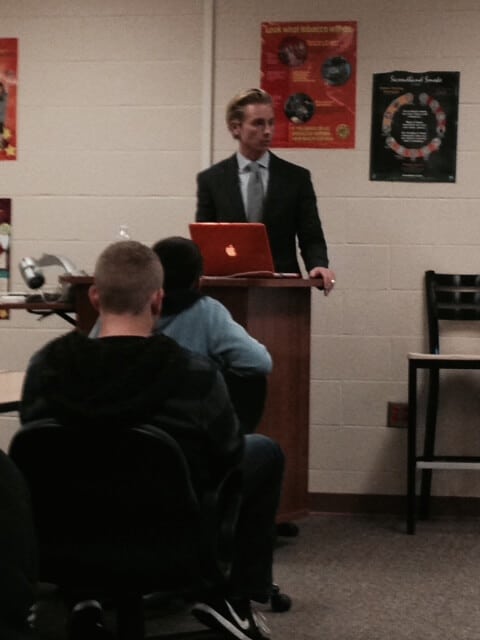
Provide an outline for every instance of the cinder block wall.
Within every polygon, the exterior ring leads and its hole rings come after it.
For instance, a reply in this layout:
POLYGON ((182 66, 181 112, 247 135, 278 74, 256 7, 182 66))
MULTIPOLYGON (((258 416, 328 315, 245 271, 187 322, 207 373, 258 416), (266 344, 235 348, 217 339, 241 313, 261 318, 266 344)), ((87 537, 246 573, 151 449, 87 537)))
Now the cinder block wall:
MULTIPOLYGON (((43 0, 0 0, 0 37, 19 37, 19 161, 0 165, 0 196, 13 198, 12 289, 23 287, 15 267, 21 257, 49 252, 65 255, 89 272, 99 251, 115 237, 119 224, 128 224, 133 237, 149 243, 166 234, 186 234, 195 207, 195 175, 202 167, 206 150, 203 98, 211 87, 204 87, 209 12, 214 7, 214 95, 212 159, 217 160, 233 152, 235 147, 224 126, 224 104, 240 88, 259 85, 260 25, 262 21, 354 20, 358 21, 357 142, 355 150, 275 150, 282 156, 311 169, 337 282, 336 292, 327 298, 314 292, 312 315, 312 361, 309 484, 312 493, 369 494, 402 494, 405 490, 405 431, 386 427, 387 401, 406 401, 406 352, 422 349, 426 343, 422 283, 424 270, 478 272, 480 227, 478 165, 480 149, 478 33, 480 29, 480 6, 471 0, 389 3, 378 0, 273 1, 191 0, 43 0), (397 69, 412 71, 461 71, 457 176, 456 184, 418 184, 371 182, 368 177, 372 74, 397 69)), ((450 429, 444 445, 480 449, 478 429, 479 402, 478 380, 461 375, 448 378, 440 429, 450 429)), ((0 325, 3 369, 24 369, 31 353, 50 338, 70 328, 59 318, 38 319, 18 311, 0 325)), ((447 472, 436 477, 433 490, 439 495, 480 496, 479 474, 447 472)), ((449 341, 452 350, 480 352, 478 330, 468 326, 449 341)), ((0 446, 5 447, 18 424, 15 415, 0 417, 0 446)))

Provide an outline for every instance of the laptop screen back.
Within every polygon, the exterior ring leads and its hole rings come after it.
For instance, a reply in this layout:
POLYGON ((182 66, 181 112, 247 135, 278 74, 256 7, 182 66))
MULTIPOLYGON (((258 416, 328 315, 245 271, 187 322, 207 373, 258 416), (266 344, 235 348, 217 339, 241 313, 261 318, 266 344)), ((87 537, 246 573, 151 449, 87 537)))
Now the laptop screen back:
POLYGON ((199 246, 204 262, 204 276, 229 276, 233 275, 263 272, 267 275, 273 275, 274 267, 268 238, 264 224, 260 223, 191 223, 189 227, 192 240, 199 246))

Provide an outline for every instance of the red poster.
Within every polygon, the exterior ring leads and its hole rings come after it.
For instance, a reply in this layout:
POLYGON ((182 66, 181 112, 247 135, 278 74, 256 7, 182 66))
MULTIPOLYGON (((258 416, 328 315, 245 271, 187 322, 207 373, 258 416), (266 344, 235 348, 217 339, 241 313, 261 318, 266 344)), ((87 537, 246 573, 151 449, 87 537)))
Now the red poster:
POLYGON ((17 123, 16 119, 17 103, 17 71, 18 49, 18 40, 15 38, 0 38, 0 160, 15 160, 17 155, 17 123))
POLYGON ((356 55, 357 22, 268 22, 262 24, 261 85, 273 97, 276 116, 276 129, 272 147, 353 148, 355 144, 356 55))

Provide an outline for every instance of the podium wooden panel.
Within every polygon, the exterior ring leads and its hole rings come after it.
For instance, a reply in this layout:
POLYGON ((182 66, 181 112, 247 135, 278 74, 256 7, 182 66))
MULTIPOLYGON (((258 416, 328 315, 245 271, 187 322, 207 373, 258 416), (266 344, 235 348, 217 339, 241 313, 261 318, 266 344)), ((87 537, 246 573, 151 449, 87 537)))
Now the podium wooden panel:
MULTIPOLYGON (((278 520, 294 519, 306 514, 308 510, 308 452, 309 430, 310 346, 310 308, 311 288, 321 286, 321 280, 268 278, 203 278, 201 286, 204 293, 222 302, 230 311, 235 320, 246 328, 248 332, 267 347, 273 359, 274 366, 269 381, 269 388, 265 411, 259 431, 273 438, 279 443, 286 455, 286 471, 278 520)), ((77 316, 77 324, 81 331, 88 332, 95 322, 96 313, 91 306, 88 297, 88 289, 93 280, 90 276, 62 276, 63 280, 71 285, 71 300, 77 316)))
POLYGON ((294 519, 306 514, 308 509, 308 471, 310 356, 310 309, 311 287, 320 285, 317 280, 265 279, 243 279, 205 278, 202 282, 202 291, 222 302, 230 311, 235 320, 245 327, 251 335, 266 345, 273 359, 273 370, 269 380, 267 401, 264 416, 258 431, 270 436, 280 444, 286 456, 286 471, 278 520, 294 519))

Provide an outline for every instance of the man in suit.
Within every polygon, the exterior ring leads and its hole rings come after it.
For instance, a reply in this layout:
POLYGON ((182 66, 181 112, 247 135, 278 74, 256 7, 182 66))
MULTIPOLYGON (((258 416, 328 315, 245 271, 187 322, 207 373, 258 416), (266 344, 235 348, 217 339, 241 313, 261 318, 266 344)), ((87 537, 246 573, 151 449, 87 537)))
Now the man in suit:
POLYGON ((237 222, 260 221, 265 224, 270 242, 276 271, 301 273, 296 254, 296 238, 298 241, 303 261, 310 277, 323 279, 325 295, 331 291, 335 283, 335 274, 329 267, 327 248, 317 208, 316 199, 309 171, 299 166, 281 159, 269 151, 274 131, 275 119, 271 95, 260 89, 250 89, 235 96, 228 104, 226 114, 227 125, 234 139, 238 140, 238 152, 232 156, 199 173, 197 177, 197 200, 196 221, 201 222, 237 222), (252 209, 251 183, 257 177, 263 195, 263 205, 260 211, 252 209))

